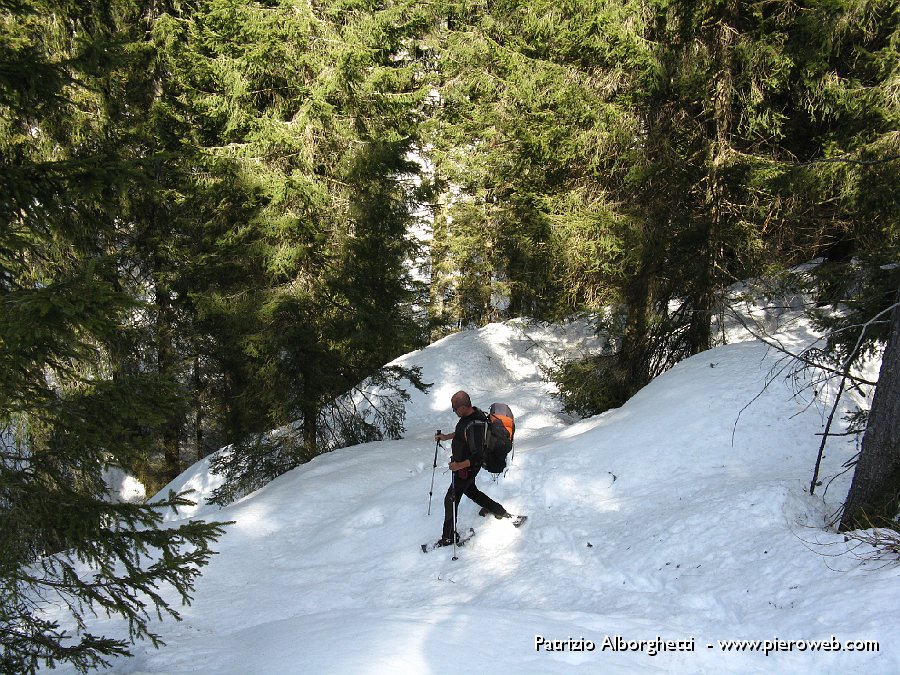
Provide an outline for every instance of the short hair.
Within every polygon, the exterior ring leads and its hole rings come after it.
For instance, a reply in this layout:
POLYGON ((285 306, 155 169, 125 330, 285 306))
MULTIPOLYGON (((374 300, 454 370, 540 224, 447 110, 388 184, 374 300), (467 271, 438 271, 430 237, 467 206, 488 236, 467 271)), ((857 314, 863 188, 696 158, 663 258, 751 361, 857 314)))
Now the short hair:
POLYGON ((470 397, 468 393, 464 391, 460 391, 452 396, 451 402, 454 407, 463 407, 461 406, 471 407, 471 401, 470 397))

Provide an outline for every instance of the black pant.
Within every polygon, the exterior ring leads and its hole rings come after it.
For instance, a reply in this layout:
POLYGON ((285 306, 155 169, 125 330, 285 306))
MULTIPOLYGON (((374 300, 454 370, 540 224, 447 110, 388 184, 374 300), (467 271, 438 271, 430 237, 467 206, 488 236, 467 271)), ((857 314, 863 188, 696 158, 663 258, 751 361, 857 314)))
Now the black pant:
POLYGON ((458 472, 454 475, 453 482, 448 490, 444 500, 445 515, 442 536, 448 539, 453 536, 453 527, 454 507, 458 508, 459 502, 464 495, 494 515, 504 515, 506 512, 503 506, 491 499, 477 488, 475 480, 480 468, 473 470, 469 468, 467 478, 460 478, 458 472))

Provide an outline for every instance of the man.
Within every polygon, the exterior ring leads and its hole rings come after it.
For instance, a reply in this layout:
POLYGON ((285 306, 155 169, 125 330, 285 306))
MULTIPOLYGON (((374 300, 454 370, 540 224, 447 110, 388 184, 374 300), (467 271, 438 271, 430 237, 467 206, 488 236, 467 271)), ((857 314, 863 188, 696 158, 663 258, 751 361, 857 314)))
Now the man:
MULTIPOLYGON (((444 501, 445 512, 441 545, 452 545, 454 541, 454 515, 463 494, 482 507, 481 514, 491 513, 497 518, 510 517, 503 506, 491 499, 477 488, 475 480, 481 466, 479 454, 473 453, 467 438, 468 427, 474 422, 487 422, 488 418, 484 412, 472 406, 470 396, 464 391, 459 391, 451 397, 452 410, 460 418, 453 433, 445 434, 435 434, 435 441, 451 440, 451 460, 448 466, 453 473, 453 479, 444 501)), ((475 444, 476 449, 480 449, 480 445, 475 444)))

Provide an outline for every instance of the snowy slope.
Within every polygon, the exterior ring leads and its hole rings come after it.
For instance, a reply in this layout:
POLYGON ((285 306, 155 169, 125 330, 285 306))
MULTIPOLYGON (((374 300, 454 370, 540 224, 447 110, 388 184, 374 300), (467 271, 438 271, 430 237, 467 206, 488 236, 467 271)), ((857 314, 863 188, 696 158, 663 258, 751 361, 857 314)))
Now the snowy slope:
MULTIPOLYGON (((315 459, 220 512, 202 504, 181 514, 236 521, 216 547, 220 551, 197 584, 194 604, 183 609, 184 622, 157 625, 168 645, 160 650, 137 644, 134 658, 115 662, 116 673, 566 673, 575 671, 621 673, 900 673, 900 648, 892 640, 900 626, 900 570, 866 565, 853 556, 837 556, 846 544, 822 525, 845 497, 849 475, 811 497, 807 493, 824 416, 820 404, 797 398, 783 378, 770 379, 779 356, 757 341, 744 340, 697 355, 661 376, 621 408, 578 423, 560 414, 540 371, 554 356, 591 347, 584 325, 548 326, 509 322, 451 336, 398 361, 423 367, 424 380, 436 383, 428 395, 416 393, 409 405, 406 438, 344 449, 315 459), (477 517, 477 507, 464 498, 459 515, 461 527, 476 526, 478 534, 453 562, 447 548, 423 555, 418 545, 440 535, 447 452, 441 451, 429 516, 435 429, 454 427, 449 396, 466 388, 478 406, 507 400, 517 413, 518 432, 514 465, 497 484, 482 475, 478 485, 512 512, 531 516, 524 528, 477 517), (837 642, 878 641, 878 652, 814 651, 804 640, 837 642), (728 652, 719 641, 743 639, 781 642, 779 652, 728 652), (557 650, 535 648, 541 637, 557 650), (670 641, 666 652, 653 647, 670 641)), ((822 475, 833 477, 856 448, 837 438, 829 447, 822 475)), ((216 486, 202 462, 184 474, 174 487, 191 486, 206 494, 216 486)), ((117 623, 98 619, 93 632, 113 632, 117 623)), ((788 339, 808 339, 800 330, 788 339)))

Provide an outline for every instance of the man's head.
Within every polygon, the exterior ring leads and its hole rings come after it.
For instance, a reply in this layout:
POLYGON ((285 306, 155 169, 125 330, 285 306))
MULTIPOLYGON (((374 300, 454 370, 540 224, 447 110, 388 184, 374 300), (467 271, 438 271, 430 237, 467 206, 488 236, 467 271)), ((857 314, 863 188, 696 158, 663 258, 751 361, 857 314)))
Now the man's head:
POLYGON ((459 391, 451 397, 451 405, 454 412, 460 417, 464 417, 472 413, 473 410, 470 397, 466 391, 459 391))

